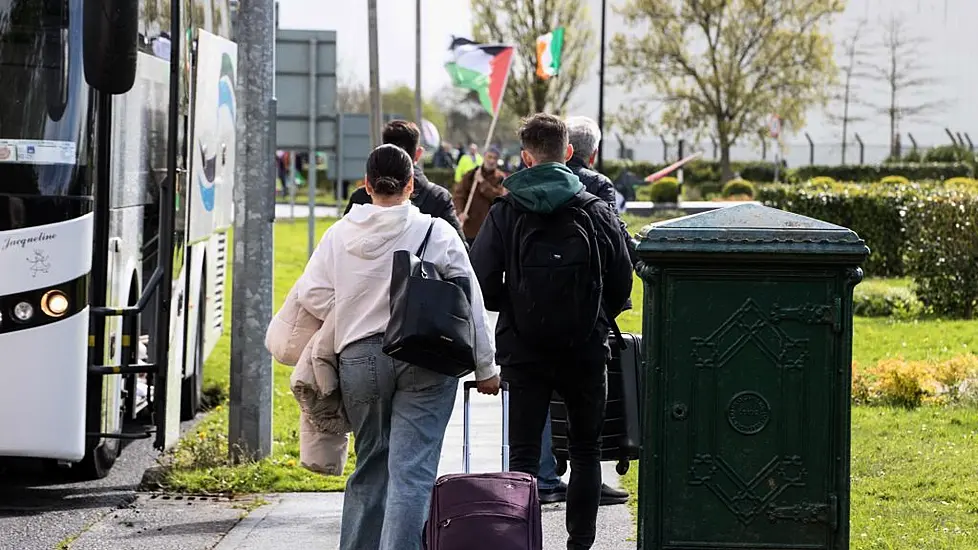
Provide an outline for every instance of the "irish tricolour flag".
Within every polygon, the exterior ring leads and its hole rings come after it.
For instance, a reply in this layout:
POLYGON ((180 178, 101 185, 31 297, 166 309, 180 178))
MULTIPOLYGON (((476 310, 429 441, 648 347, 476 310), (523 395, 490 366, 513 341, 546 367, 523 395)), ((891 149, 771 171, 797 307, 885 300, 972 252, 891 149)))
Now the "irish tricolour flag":
POLYGON ((451 77, 454 87, 477 91, 481 103, 488 113, 494 116, 498 113, 509 72, 514 50, 512 46, 496 44, 480 44, 464 38, 453 38, 449 51, 449 58, 445 66, 451 77))
POLYGON ((564 40, 564 27, 559 27, 549 33, 538 37, 536 42, 537 60, 537 65, 536 74, 541 80, 546 80, 553 76, 558 75, 560 66, 564 40))

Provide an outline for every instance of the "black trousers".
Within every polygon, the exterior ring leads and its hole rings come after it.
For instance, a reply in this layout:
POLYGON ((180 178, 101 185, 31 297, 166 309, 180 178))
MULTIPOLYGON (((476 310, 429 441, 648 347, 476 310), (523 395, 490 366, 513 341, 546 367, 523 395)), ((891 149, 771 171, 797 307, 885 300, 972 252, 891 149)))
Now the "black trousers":
POLYGON ((600 439, 607 393, 606 370, 606 347, 596 345, 594 349, 580 350, 570 356, 541 363, 502 366, 502 378, 508 382, 510 390, 510 470, 538 476, 541 448, 541 439, 553 392, 560 394, 565 402, 568 418, 568 438, 571 472, 567 493, 566 522, 569 550, 588 550, 593 545, 596 534, 596 520, 600 499, 602 479, 600 464, 600 439))

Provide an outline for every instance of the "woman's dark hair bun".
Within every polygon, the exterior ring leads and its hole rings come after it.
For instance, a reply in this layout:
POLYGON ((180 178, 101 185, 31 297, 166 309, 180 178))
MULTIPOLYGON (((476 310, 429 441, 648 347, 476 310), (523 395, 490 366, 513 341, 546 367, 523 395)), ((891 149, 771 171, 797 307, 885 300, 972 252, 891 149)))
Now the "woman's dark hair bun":
POLYGON ((402 149, 394 145, 385 144, 373 149, 368 158, 366 168, 366 175, 375 193, 383 195, 398 195, 402 193, 410 181, 413 174, 413 163, 410 156, 402 149))

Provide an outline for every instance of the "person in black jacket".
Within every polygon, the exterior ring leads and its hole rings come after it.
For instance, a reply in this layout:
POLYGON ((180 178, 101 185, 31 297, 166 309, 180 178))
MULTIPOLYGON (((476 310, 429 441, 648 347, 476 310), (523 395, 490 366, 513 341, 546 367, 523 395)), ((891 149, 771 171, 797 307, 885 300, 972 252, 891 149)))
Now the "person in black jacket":
MULTIPOLYGON (((418 163, 425 150, 419 146, 421 133, 415 123, 402 120, 393 120, 384 127, 382 134, 383 144, 392 144, 401 148, 411 156, 414 162, 414 192, 411 197, 411 201, 421 212, 446 221, 459 233, 460 238, 465 242, 461 224, 456 213, 451 193, 446 188, 428 181, 418 163)), ((373 200, 362 186, 352 194, 344 212, 344 217, 355 204, 370 204, 373 200)))
MULTIPOLYGON (((567 118, 569 142, 574 148, 573 156, 566 163, 573 173, 578 176, 587 191, 607 202, 614 213, 618 214, 615 186, 608 177, 592 169, 602 137, 600 128, 594 120, 588 117, 580 116, 567 118)), ((631 237, 628 232, 627 225, 619 216, 619 223, 620 229, 627 242, 631 244, 631 237)), ((634 250, 630 245, 629 254, 634 266, 637 259, 634 250)))
POLYGON ((570 464, 574 474, 567 492, 568 550, 590 549, 596 537, 596 518, 602 485, 599 450, 606 395, 605 365, 610 351, 607 343, 611 320, 624 309, 632 288, 632 266, 615 212, 603 201, 586 192, 580 180, 564 163, 572 154, 565 123, 552 115, 538 114, 528 119, 520 131, 523 159, 528 167, 504 180, 508 196, 495 202, 471 249, 470 258, 481 287, 487 309, 500 312, 496 328, 497 362, 510 389, 510 429, 510 469, 538 476, 542 436, 553 391, 562 395, 568 412, 570 464), (592 244, 582 243, 576 228, 565 224, 578 223, 581 218, 573 214, 574 207, 582 209, 594 231, 592 244), (580 271, 584 265, 592 266, 587 277, 580 271), (598 309, 578 310, 576 305, 594 306, 598 309), (554 240, 543 240, 548 233, 554 240))

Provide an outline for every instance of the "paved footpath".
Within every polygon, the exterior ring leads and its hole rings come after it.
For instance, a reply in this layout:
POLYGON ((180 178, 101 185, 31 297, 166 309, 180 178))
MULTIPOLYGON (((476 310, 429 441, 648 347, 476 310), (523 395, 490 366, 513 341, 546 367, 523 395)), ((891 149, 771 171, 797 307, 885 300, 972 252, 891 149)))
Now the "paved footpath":
MULTIPOLYGON (((165 497, 158 495, 140 495, 132 505, 117 510, 79 536, 70 546, 70 550, 102 550, 114 548, 133 550, 281 550, 302 548, 308 550, 333 550, 338 549, 343 493, 294 493, 262 496, 257 508, 241 501, 187 497, 165 497)), ((499 471, 501 464, 501 397, 485 396, 472 391, 472 471, 477 472, 499 471)), ((618 505, 599 508, 598 538, 593 550, 622 550, 635 547, 635 527, 627 505, 618 505)), ((462 472, 462 439, 463 397, 460 383, 453 413, 447 430, 438 474, 462 472)), ((567 547, 563 504, 543 506, 544 550, 562 550, 567 547)), ((619 482, 612 463, 604 463, 604 482, 614 486, 619 482)))

